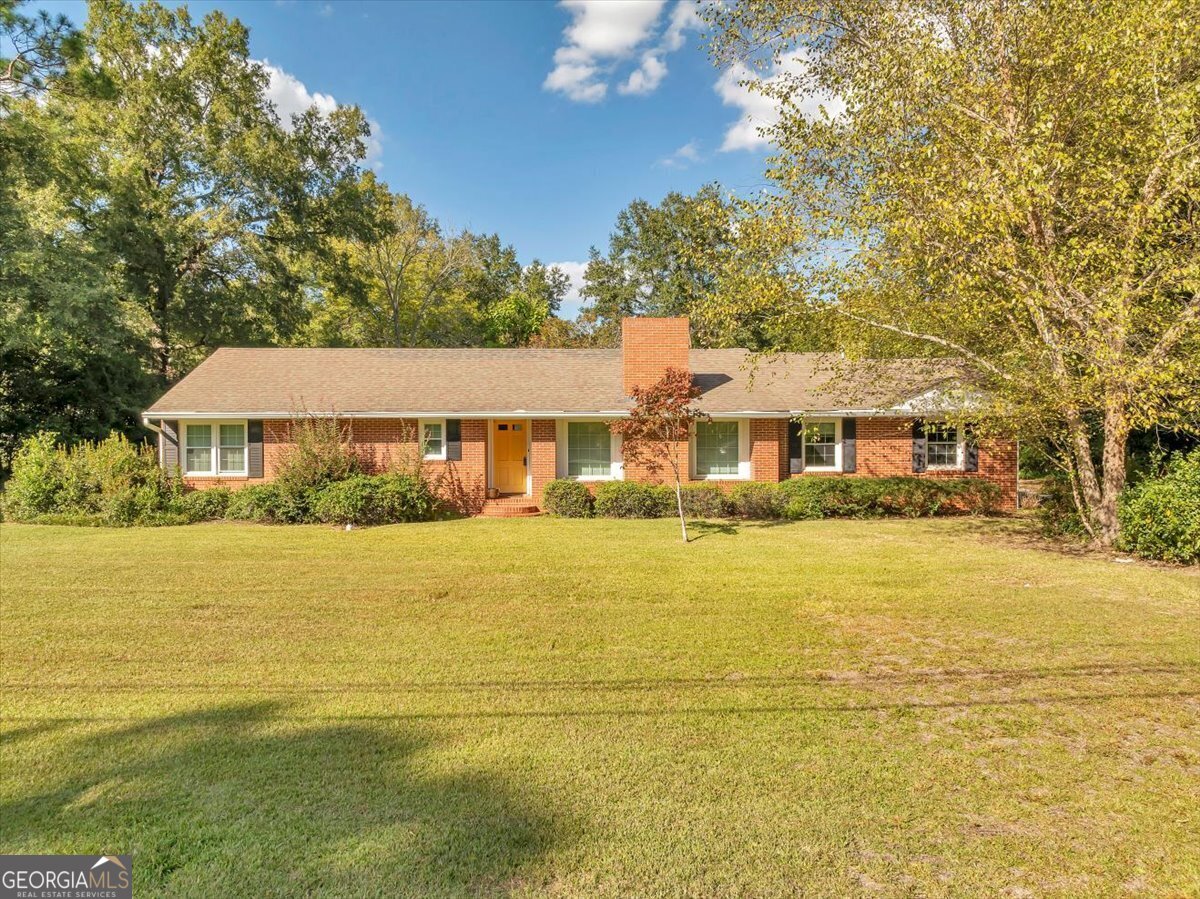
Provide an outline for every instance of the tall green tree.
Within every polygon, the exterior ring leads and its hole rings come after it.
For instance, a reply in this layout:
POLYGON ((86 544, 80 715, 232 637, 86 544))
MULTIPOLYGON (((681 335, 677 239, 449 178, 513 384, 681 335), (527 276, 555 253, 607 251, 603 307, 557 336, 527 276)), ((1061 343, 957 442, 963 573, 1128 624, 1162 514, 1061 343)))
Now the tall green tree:
POLYGON ((153 369, 164 381, 179 376, 208 351, 225 342, 272 342, 286 338, 300 322, 303 306, 295 260, 360 225, 359 162, 368 128, 359 109, 344 106, 325 116, 313 108, 281 123, 266 95, 267 73, 249 57, 247 29, 215 11, 196 24, 184 7, 167 8, 154 1, 134 5, 120 0, 93 0, 83 35, 87 53, 68 64, 65 78, 73 89, 50 92, 43 108, 24 110, 56 133, 55 184, 65 197, 76 223, 111 260, 122 300, 138 309, 153 353, 153 369))
POLYGON ((704 246, 713 255, 731 243, 732 207, 715 185, 707 185, 693 196, 669 192, 657 206, 639 198, 620 211, 605 254, 592 247, 581 293, 585 301, 582 318, 613 344, 619 339, 620 319, 634 315, 674 316, 691 314, 711 297, 717 276, 710 261, 693 250, 704 246))
POLYGON ((64 199, 53 182, 55 148, 50 136, 24 111, 38 108, 50 91, 59 89, 67 66, 83 54, 82 36, 62 17, 23 14, 13 3, 0 0, 0 44, 10 55, 0 57, 0 470, 7 469, 15 448, 25 436, 45 427, 56 431, 67 441, 101 437, 114 429, 136 435, 138 410, 150 399, 137 336, 128 327, 102 261, 89 235, 76 228, 64 199))
POLYGON ((815 319, 835 322, 848 350, 861 350, 871 333, 899 353, 957 356, 969 367, 975 418, 1056 438, 1084 521, 1099 542, 1111 545, 1118 536, 1117 499, 1125 483, 1126 442, 1133 428, 1194 423, 1200 391, 1200 19, 1192 0, 1128 3, 1115 0, 1054 0, 1050 2, 907 0, 746 0, 708 8, 718 63, 739 67, 747 86, 775 100, 781 117, 767 133, 778 149, 768 168, 775 189, 737 229, 736 244, 746 259, 775 260, 721 299, 735 309, 801 330, 815 319))
POLYGON ((386 186, 375 182, 367 175, 367 193, 377 197, 376 202, 390 211, 380 231, 336 241, 332 258, 319 268, 316 299, 305 339, 323 345, 414 347, 471 345, 481 343, 485 317, 471 293, 469 277, 479 272, 474 237, 466 232, 448 234, 426 209, 406 196, 388 193, 386 186))
POLYGON ((516 283, 505 297, 494 303, 488 308, 489 330, 489 341, 496 346, 526 346, 545 326, 548 320, 555 317, 570 286, 569 276, 556 267, 547 267, 537 259, 521 271, 516 283))

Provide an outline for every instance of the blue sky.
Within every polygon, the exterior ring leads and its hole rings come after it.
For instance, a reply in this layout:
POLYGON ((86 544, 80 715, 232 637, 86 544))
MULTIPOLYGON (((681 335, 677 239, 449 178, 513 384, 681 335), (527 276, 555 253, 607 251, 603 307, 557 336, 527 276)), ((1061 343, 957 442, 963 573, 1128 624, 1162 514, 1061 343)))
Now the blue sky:
MULTIPOLYGON (((592 244, 604 249, 617 212, 636 197, 655 202, 671 189, 690 192, 709 180, 741 192, 762 185, 764 147, 753 124, 770 115, 759 97, 736 85, 737 74, 716 71, 704 50, 695 11, 682 0, 527 2, 381 2, 278 0, 187 3, 196 18, 217 7, 250 27, 252 54, 274 67, 272 91, 281 109, 309 102, 359 104, 378 132, 369 161, 393 189, 410 195, 450 228, 499 233, 528 262, 581 263, 592 244)), ((83 2, 34 2, 30 6, 64 13, 81 25, 87 14, 83 2)))

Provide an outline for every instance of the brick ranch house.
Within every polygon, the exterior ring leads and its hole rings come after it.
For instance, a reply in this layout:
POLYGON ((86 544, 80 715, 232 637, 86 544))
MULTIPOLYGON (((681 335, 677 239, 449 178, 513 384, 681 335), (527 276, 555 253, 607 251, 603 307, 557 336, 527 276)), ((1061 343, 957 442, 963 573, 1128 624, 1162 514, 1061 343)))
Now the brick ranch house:
POLYGON ((419 453, 425 470, 464 511, 480 512, 490 491, 533 511, 547 483, 556 478, 653 480, 648 473, 623 466, 620 442, 605 423, 629 413, 632 386, 653 384, 669 368, 689 369, 701 394, 696 404, 712 421, 697 423, 689 441, 690 479, 728 485, 747 480, 771 482, 806 476, 984 477, 1001 487, 1003 509, 1016 508, 1017 448, 1016 440, 972 440, 959 429, 938 425, 937 398, 946 373, 915 359, 893 363, 898 374, 849 390, 820 354, 783 354, 753 370, 746 349, 691 349, 687 318, 628 318, 622 324, 622 349, 219 349, 142 414, 145 425, 157 432, 160 463, 181 473, 188 487, 239 486, 271 480, 297 413, 338 415, 367 470, 381 470, 419 453))

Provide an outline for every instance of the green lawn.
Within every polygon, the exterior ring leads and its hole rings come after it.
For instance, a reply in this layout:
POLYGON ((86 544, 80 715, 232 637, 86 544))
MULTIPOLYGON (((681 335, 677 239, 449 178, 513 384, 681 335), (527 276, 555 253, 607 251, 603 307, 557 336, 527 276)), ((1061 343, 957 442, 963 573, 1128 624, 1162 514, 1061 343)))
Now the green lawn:
POLYGON ((146 531, 0 526, 3 590, 0 611, 0 852, 133 852, 136 895, 556 895, 1070 896, 1200 895, 1200 574, 1061 554, 1024 539, 1020 523, 964 520, 701 525, 687 547, 670 521, 628 521, 465 520, 341 532, 323 528, 210 525, 146 531))

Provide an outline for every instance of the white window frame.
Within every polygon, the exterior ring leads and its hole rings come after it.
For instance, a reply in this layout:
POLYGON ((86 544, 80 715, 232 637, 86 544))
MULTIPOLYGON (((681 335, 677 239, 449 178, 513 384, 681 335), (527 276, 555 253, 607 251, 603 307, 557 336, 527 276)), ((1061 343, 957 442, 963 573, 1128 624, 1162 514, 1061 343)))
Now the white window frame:
POLYGON ((445 461, 447 458, 446 419, 424 418, 418 420, 418 437, 422 459, 426 461, 445 461), (441 429, 441 450, 437 453, 426 452, 425 427, 432 424, 439 425, 441 429))
MULTIPOLYGON (((926 430, 926 471, 962 471, 965 467, 965 428, 955 425, 956 438, 955 462, 951 464, 932 464, 928 462, 929 455, 928 446, 930 442, 929 429, 926 430)), ((946 425, 931 424, 932 428, 943 427, 946 425)))
POLYGON ((839 472, 843 471, 842 442, 842 422, 840 418, 807 418, 802 421, 802 443, 801 450, 803 462, 803 471, 822 472, 839 472), (806 451, 808 443, 807 430, 811 425, 824 424, 833 423, 835 428, 834 435, 835 463, 831 466, 825 465, 808 465, 806 451))
MULTIPOLYGON (((557 445, 556 452, 556 477, 584 482, 599 482, 625 479, 622 455, 622 437, 610 431, 610 471, 608 475, 573 476, 569 474, 569 439, 568 426, 572 423, 597 423, 597 418, 571 418, 558 420, 556 430, 557 445)), ((608 422, 601 422, 607 426, 608 422)))
POLYGON ((689 430, 689 479, 694 480, 719 481, 740 480, 752 480, 752 464, 750 458, 750 433, 749 420, 741 418, 713 417, 711 423, 736 422, 738 426, 738 474, 712 474, 701 476, 697 474, 696 427, 694 423, 689 430))
POLYGON ((225 420, 206 420, 186 421, 181 424, 180 446, 183 457, 182 464, 185 477, 247 477, 249 456, 248 433, 247 419, 227 419, 225 420), (242 428, 243 465, 241 469, 223 469, 219 467, 221 446, 219 429, 223 426, 236 425, 242 428), (197 426, 207 426, 211 428, 211 442, 209 448, 209 468, 205 470, 192 470, 188 468, 187 435, 188 429, 197 426))

